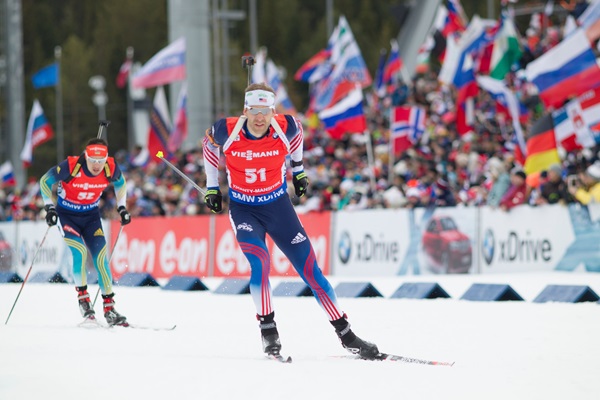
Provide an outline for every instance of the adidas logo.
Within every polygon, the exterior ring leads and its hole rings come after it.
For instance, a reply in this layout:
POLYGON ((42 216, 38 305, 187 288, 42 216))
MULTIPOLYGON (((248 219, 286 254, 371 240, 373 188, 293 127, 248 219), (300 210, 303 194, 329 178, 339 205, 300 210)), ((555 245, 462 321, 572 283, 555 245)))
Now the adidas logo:
POLYGON ((104 236, 103 232, 101 228, 98 229, 98 230, 94 232, 94 236, 104 236))
POLYGON ((303 234, 299 232, 291 242, 291 244, 297 244, 302 242, 306 240, 307 239, 303 234))

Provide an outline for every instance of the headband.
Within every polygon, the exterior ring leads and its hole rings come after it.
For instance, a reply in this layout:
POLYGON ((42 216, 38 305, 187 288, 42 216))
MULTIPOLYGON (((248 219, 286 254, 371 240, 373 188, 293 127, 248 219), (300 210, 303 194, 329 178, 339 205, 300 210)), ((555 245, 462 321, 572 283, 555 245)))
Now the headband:
POLYGON ((275 94, 269 91, 261 90, 253 90, 245 93, 245 102, 244 107, 247 109, 256 106, 265 106, 269 107, 274 108, 275 102, 275 94))
POLYGON ((90 158, 106 158, 108 155, 108 150, 107 146, 100 144, 91 144, 86 147, 85 151, 86 157, 90 158))

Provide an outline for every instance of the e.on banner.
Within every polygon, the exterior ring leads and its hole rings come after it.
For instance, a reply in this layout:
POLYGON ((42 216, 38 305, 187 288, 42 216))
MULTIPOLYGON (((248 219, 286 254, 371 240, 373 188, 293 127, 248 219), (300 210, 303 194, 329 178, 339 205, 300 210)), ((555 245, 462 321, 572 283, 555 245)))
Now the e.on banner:
MULTIPOLYGON (((126 272, 143 272, 151 274, 155 278, 169 278, 175 275, 203 277, 208 277, 209 216, 187 216, 185 217, 153 217, 135 218, 131 224, 125 226, 118 240, 111 262, 111 268, 115 281, 126 272)), ((120 223, 114 221, 111 225, 111 237, 116 239, 120 228, 120 223)))
MULTIPOLYGON (((223 215, 216 217, 215 231, 214 276, 219 277, 250 277, 250 266, 237 243, 228 217, 223 215)), ((311 241, 318 264, 324 274, 328 275, 330 270, 329 261, 330 226, 331 216, 330 212, 323 212, 300 215, 300 219, 311 241)), ((268 239, 267 244, 271 258, 271 276, 298 276, 291 264, 285 256, 274 244, 272 240, 268 239)), ((285 220, 280 223, 285 224, 285 220)))

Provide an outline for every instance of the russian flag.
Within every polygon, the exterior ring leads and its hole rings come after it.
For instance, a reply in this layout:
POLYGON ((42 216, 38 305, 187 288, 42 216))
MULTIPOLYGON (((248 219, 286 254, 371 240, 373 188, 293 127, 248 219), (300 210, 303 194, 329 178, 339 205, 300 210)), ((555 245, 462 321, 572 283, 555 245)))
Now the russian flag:
POLYGON ((1 182, 4 187, 10 186, 14 186, 16 185, 16 181, 14 175, 13 167, 11 161, 7 161, 0 165, 0 176, 1 182))
POLYGON ((558 108, 571 96, 580 94, 590 89, 600 85, 600 70, 586 34, 582 28, 577 30, 548 52, 527 65, 526 72, 527 79, 538 87, 540 98, 547 107, 558 108))
POLYGON ((32 163, 32 158, 33 150, 38 146, 44 143, 54 137, 54 133, 48 121, 45 116, 42 108, 37 98, 34 102, 30 116, 28 121, 25 144, 20 155, 20 157, 25 167, 29 167, 32 163))
POLYGON ((333 139, 340 140, 345 133, 363 133, 366 129, 366 121, 363 110, 363 97, 361 87, 357 87, 339 102, 330 107, 325 109, 318 114, 324 125, 325 129, 333 139))
POLYGON ((134 88, 149 88, 164 85, 176 81, 185 79, 186 75, 186 42, 184 36, 161 50, 146 63, 132 78, 132 84, 134 88))
POLYGON ((327 74, 318 74, 317 73, 318 77, 313 77, 313 74, 319 70, 328 67, 327 69, 330 69, 329 60, 331 53, 331 49, 322 49, 316 54, 304 63, 297 71, 294 76, 294 79, 298 81, 308 82, 311 83, 321 78, 327 74))
MULTIPOLYGON (((168 150, 168 143, 171 130, 171 123, 168 106, 163 87, 159 86, 156 90, 153 102, 153 106, 150 115, 150 126, 148 134, 148 138, 147 147, 150 154, 154 157, 160 151, 168 150)), ((170 154, 166 157, 170 159, 170 154)))

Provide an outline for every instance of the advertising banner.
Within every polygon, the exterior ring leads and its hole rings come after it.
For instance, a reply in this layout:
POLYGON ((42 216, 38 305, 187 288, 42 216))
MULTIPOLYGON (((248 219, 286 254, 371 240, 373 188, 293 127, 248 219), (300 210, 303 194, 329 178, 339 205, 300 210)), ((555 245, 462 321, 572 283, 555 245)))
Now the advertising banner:
MULTIPOLYGON (((150 274, 155 278, 169 278, 175 275, 203 277, 208 277, 209 230, 210 216, 186 216, 184 217, 153 217, 135 218, 131 224, 125 226, 119 238, 111 263, 111 268, 115 281, 126 272, 145 272, 150 274)), ((111 237, 116 238, 121 225, 118 221, 113 221, 111 227, 111 237)))

